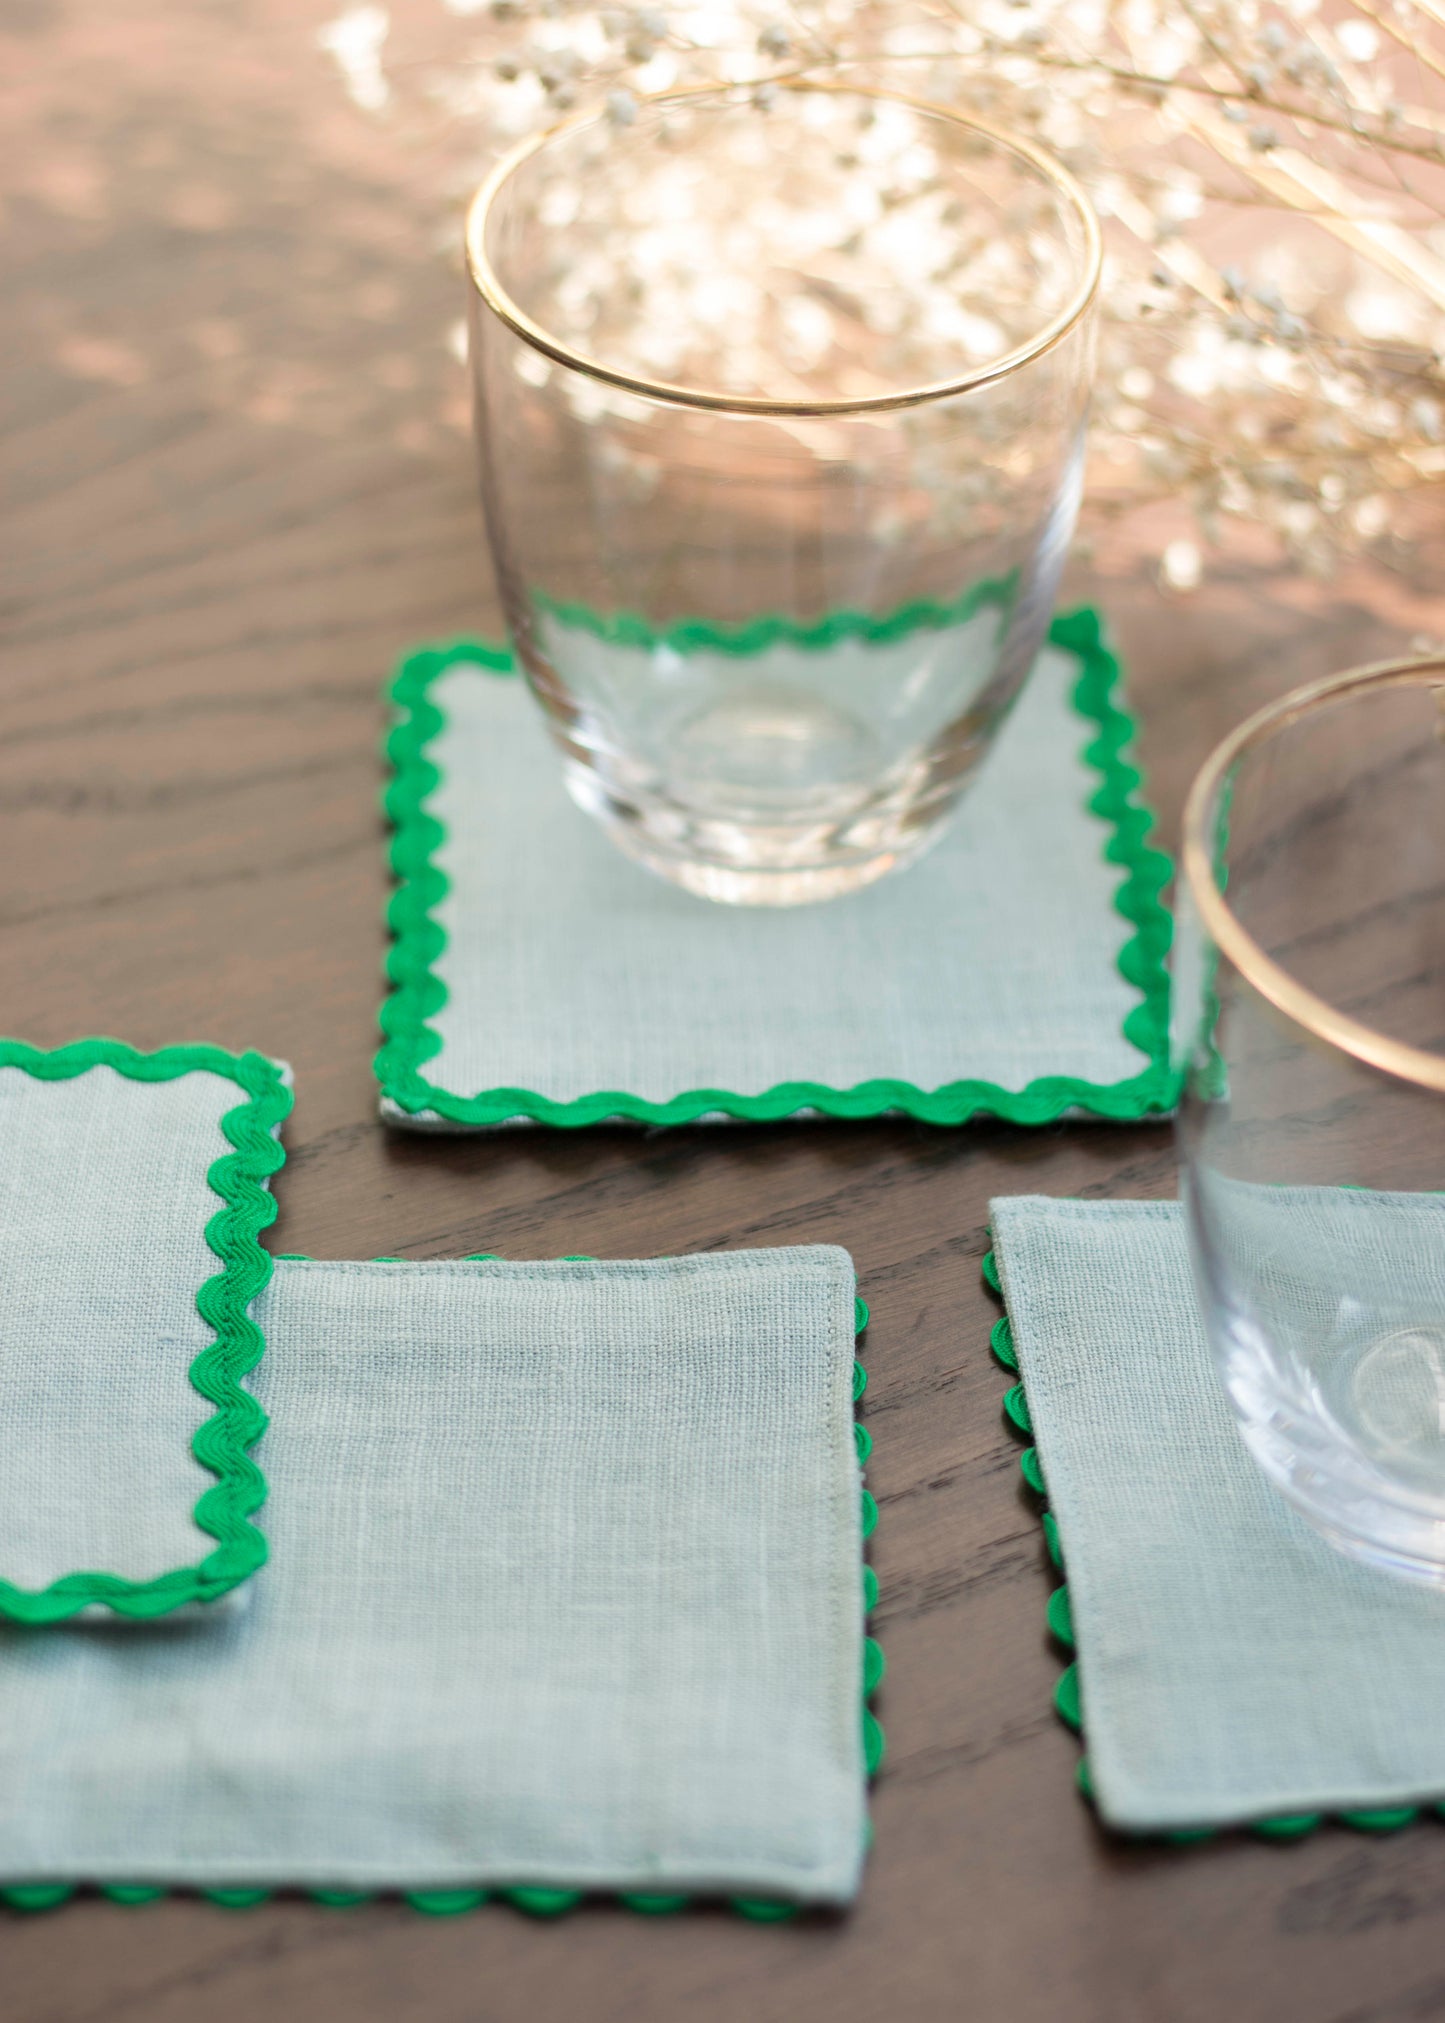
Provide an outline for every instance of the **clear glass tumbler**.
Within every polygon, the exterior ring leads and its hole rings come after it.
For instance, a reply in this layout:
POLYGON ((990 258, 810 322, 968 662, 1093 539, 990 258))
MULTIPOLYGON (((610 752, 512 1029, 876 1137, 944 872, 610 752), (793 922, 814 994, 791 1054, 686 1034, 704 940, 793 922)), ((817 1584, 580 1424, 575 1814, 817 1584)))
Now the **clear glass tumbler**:
POLYGON ((630 855, 696 893, 734 903, 791 904, 846 892, 913 858, 931 838, 983 754, 1041 645, 1078 502, 1100 256, 1097 221, 1069 174, 1034 147, 927 104, 849 84, 795 84, 759 93, 715 88, 638 101, 623 96, 515 149, 478 194, 468 219, 472 365, 486 526, 514 646, 562 754, 570 792, 630 855))
POLYGON ((1445 1585, 1445 874, 1445 660, 1370 667, 1301 689, 1252 717, 1213 754, 1195 784, 1186 813, 1175 993, 1188 1082, 1180 1118, 1186 1206, 1202 1318, 1246 1443, 1267 1475, 1331 1541, 1353 1556, 1445 1585))

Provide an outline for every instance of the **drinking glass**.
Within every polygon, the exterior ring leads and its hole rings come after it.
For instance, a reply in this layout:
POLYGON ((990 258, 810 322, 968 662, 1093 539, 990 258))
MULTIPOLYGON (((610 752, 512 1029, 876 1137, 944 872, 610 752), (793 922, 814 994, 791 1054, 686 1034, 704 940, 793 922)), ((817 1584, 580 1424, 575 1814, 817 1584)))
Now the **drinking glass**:
POLYGON ((628 854, 694 892, 723 902, 784 905, 846 893, 912 858, 932 839, 996 732, 1043 639, 1079 496, 1100 253, 1097 221, 1070 175, 1030 143, 898 94, 834 82, 615 98, 524 144, 500 163, 473 203, 468 222, 472 368, 485 519, 505 612, 521 664, 560 750, 569 790, 628 854))
POLYGON ((1187 1078, 1180 1122, 1187 1218, 1202 1319, 1246 1444, 1271 1481, 1338 1547, 1364 1560, 1445 1585, 1445 864, 1445 659, 1379 665, 1316 683, 1257 713, 1217 749, 1196 781, 1186 810, 1176 987, 1187 1078))

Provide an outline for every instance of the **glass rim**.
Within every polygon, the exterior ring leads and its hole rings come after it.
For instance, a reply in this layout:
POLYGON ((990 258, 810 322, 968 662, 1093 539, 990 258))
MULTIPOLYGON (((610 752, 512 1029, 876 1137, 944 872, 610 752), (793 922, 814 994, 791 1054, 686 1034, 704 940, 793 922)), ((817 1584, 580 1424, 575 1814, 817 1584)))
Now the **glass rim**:
POLYGON ((1197 774, 1187 797, 1182 826, 1181 868, 1185 885, 1208 938, 1253 989, 1297 1026, 1339 1052, 1432 1092, 1445 1093, 1445 1056, 1392 1038, 1350 1017, 1306 987, 1267 954, 1241 924, 1214 880, 1215 816, 1228 775, 1241 757, 1296 721, 1353 696, 1397 688, 1445 689, 1445 655, 1377 662, 1298 687, 1252 714, 1218 744, 1197 774))
MULTIPOLYGON (((465 228, 465 251, 470 282, 489 310, 531 347, 572 370, 630 392, 676 405, 735 414, 790 417, 864 414, 919 406, 1000 381, 1056 346, 1078 325, 1096 298, 1102 270, 1102 236, 1095 208, 1072 174, 1050 154, 1031 141, 927 99, 891 89, 839 79, 776 79, 777 90, 848 95, 903 105, 983 137, 1029 163, 1061 194, 1084 230, 1082 273, 1069 297, 1032 338, 973 371, 891 393, 848 398, 807 400, 728 394, 635 374, 606 364, 558 338, 524 312, 503 285, 486 251, 485 238, 490 213, 505 186, 524 164, 556 140, 607 117, 605 103, 587 107, 515 145, 495 165, 469 204, 465 228)), ((737 100, 755 86, 707 84, 638 96, 644 106, 680 104, 705 98, 737 100)))

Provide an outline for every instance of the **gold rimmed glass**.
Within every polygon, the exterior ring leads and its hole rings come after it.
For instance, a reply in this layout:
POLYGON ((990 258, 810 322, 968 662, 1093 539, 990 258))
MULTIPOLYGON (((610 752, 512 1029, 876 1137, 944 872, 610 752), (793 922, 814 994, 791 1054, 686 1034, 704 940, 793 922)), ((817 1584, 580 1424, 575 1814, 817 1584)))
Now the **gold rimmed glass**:
POLYGON ((1246 1443, 1269 1478, 1333 1542, 1357 1558, 1445 1584, 1445 733, 1445 660, 1378 665, 1310 685, 1255 715, 1218 748, 1195 782, 1185 816, 1175 997, 1186 1082, 1179 1126, 1188 1224, 1202 1319, 1246 1443))
POLYGON ((767 93, 713 89, 620 103, 578 115, 508 155, 476 197, 468 220, 472 364, 486 526, 508 624, 577 799, 630 855, 698 894, 735 903, 790 904, 846 892, 913 858, 931 839, 983 755, 1041 646, 1078 501, 1100 255, 1097 221, 1070 175, 1035 147, 941 108, 862 85, 798 82, 767 93))

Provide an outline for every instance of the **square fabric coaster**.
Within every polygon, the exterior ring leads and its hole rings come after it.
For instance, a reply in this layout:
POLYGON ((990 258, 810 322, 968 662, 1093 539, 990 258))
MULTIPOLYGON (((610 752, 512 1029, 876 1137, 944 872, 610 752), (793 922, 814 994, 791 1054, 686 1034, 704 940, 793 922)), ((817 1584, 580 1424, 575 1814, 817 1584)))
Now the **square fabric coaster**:
POLYGON ((256 1313, 272 1347, 256 1381, 273 1421, 265 1443, 271 1561, 244 1608, 116 1636, 0 1637, 0 1879, 43 1903, 46 1883, 424 1892, 426 1908, 466 1908, 492 1886, 640 1892, 723 1892, 830 1904, 855 1893, 865 1844, 865 1654, 860 1465, 853 1420, 855 1288, 848 1254, 821 1246, 638 1263, 278 1262, 256 1313))
MULTIPOLYGON (((1438 1684, 1445 1671, 1445 1595, 1388 1577, 1335 1553, 1269 1485, 1247 1453, 1217 1378, 1198 1318, 1181 1209, 1174 1203, 1068 1201, 1024 1197, 993 1202, 994 1274, 1008 1306, 993 1345, 1023 1381, 1007 1399, 1010 1415, 1038 1444, 1024 1456, 1024 1476, 1049 1500, 1045 1523, 1068 1577, 1049 1604, 1050 1629, 1079 1655, 1060 1683, 1059 1710, 1087 1736, 1087 1784, 1108 1823, 1130 1831, 1188 1830, 1249 1822, 1277 1836, 1304 1831, 1331 1813, 1368 1828, 1404 1824, 1420 1802, 1445 1797, 1445 1735, 1438 1684)), ((1399 1232, 1400 1199, 1329 1190, 1320 1212, 1364 1254, 1399 1232)), ((1440 1205, 1428 1204, 1436 1244, 1440 1205)))
POLYGON ((804 1111, 859 1118, 897 1110, 936 1124, 961 1124, 979 1112, 1034 1125, 1075 1110, 1126 1120, 1171 1107, 1166 1041, 1168 916, 1158 899, 1169 861, 1147 844, 1151 818, 1134 797, 1139 776, 1124 756, 1133 725, 1112 696, 1118 670, 1091 612, 1063 618, 948 833, 924 859, 896 877, 829 904, 793 909, 723 907, 680 891, 627 860, 570 800, 539 711, 504 652, 468 643, 414 654, 396 680, 389 810, 395 825, 392 978, 377 1069, 386 1119, 417 1128, 466 1129, 526 1120, 573 1127, 620 1117, 666 1125, 722 1117, 773 1119, 804 1111))
POLYGON ((56 1622, 96 1603, 138 1618, 217 1598, 249 1576, 265 1559, 264 1539, 249 1521, 266 1488, 248 1452, 266 1420, 241 1380, 262 1355, 263 1335, 246 1311, 271 1270, 258 1236, 276 1214, 266 1183, 285 1157, 275 1135, 291 1101, 282 1070, 257 1053, 236 1057, 212 1046, 173 1047, 147 1055, 105 1038, 47 1051, 0 1040, 0 1409, 6 1463, 0 1474, 0 1616, 29 1624, 56 1622))

